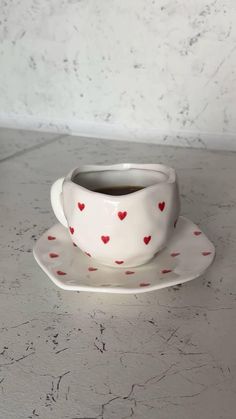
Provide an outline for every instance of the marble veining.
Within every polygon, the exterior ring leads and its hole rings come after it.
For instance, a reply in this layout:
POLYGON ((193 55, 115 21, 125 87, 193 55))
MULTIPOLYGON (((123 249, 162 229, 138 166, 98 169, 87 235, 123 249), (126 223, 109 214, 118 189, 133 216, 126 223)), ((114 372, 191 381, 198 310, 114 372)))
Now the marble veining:
MULTIPOLYGON (((235 343, 236 299, 235 266, 236 239, 235 226, 235 169, 236 153, 223 151, 195 150, 146 144, 78 138, 65 136, 52 142, 50 135, 39 148, 31 148, 32 133, 22 141, 22 153, 16 153, 14 141, 12 153, 8 144, 8 159, 0 163, 1 218, 0 223, 0 332, 0 417, 6 419, 120 419, 128 418, 144 419, 200 419, 233 419, 235 415, 236 361, 235 343), (33 242, 56 221, 49 203, 50 184, 58 177, 68 172, 71 167, 87 163, 113 163, 122 161, 159 162, 175 167, 179 176, 182 205, 182 213, 196 222, 216 246, 216 259, 210 270, 202 277, 184 285, 141 295, 110 295, 70 292, 57 289, 36 264, 32 254, 33 242)), ((7 140, 4 131, 0 131, 0 143, 3 148, 7 140)), ((24 138, 24 132, 11 131, 8 135, 24 138)))
POLYGON ((161 1, 129 0, 119 2, 82 0, 24 1, 2 1, 0 28, 0 125, 13 126, 107 138, 138 140, 196 147, 235 149, 236 119, 236 78, 235 74, 236 56, 236 8, 234 0, 200 0, 196 1, 178 0, 161 1))

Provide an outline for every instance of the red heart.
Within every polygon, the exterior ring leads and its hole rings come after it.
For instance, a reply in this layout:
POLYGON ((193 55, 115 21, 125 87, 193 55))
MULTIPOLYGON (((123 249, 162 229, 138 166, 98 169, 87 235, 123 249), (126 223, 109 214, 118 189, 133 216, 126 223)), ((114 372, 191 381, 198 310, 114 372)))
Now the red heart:
POLYGON ((57 258, 59 255, 55 253, 49 253, 49 257, 52 258, 57 258))
POLYGON ((213 252, 209 252, 205 251, 201 253, 203 254, 201 255, 205 256, 209 255, 213 252))
POLYGON ((177 252, 174 252, 172 253, 171 254, 172 257, 175 257, 181 254, 177 252))
POLYGON ((105 244, 109 242, 110 238, 109 236, 101 236, 101 239, 103 242, 105 244))
POLYGON ((143 240, 146 245, 150 242, 151 238, 151 236, 147 236, 143 238, 143 240))
POLYGON ((69 227, 70 232, 73 236, 74 232, 74 228, 73 227, 69 227))
POLYGON ((63 276, 61 275, 66 275, 66 273, 62 271, 58 270, 57 273, 57 274, 63 276))
POLYGON ((194 231, 194 235, 197 236, 201 235, 202 234, 201 231, 194 231))
POLYGON ((176 219, 174 223, 174 228, 176 228, 177 223, 178 219, 176 219))
POLYGON ((139 286, 141 287, 145 287, 150 285, 150 283, 140 283, 139 286))
POLYGON ((125 273, 126 275, 130 275, 136 273, 133 271, 126 271, 125 273))
POLYGON ((49 240, 55 240, 57 238, 53 236, 51 236, 49 234, 48 239, 49 240))
POLYGON ((120 210, 118 213, 118 217, 121 219, 119 220, 123 220, 127 215, 127 211, 121 212, 120 210))
POLYGON ((97 271, 98 269, 93 267, 89 267, 88 270, 88 271, 92 272, 93 271, 97 271))
POLYGON ((123 264, 125 262, 123 261, 115 261, 116 264, 123 264))
POLYGON ((76 247, 78 246, 73 242, 73 246, 76 247))
POLYGON ((161 271, 162 274, 166 274, 172 272, 172 270, 170 269, 165 269, 161 271))
POLYGON ((83 203, 78 202, 78 209, 79 207, 80 211, 83 211, 85 207, 85 204, 83 203))
POLYGON ((90 257, 91 257, 91 254, 87 252, 85 252, 86 255, 90 257))
POLYGON ((163 201, 164 202, 160 202, 158 205, 159 208, 161 212, 164 210, 165 206, 165 202, 163 201))

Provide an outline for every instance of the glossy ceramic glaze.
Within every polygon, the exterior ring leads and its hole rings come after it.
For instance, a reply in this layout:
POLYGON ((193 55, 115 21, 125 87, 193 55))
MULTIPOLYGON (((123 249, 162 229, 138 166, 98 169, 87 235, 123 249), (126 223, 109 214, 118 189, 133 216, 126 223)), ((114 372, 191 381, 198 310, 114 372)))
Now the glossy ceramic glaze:
POLYGON ((52 206, 57 217, 62 224, 68 228, 73 242, 84 252, 91 254, 99 263, 117 268, 132 267, 144 264, 153 258, 155 254, 163 248, 174 230, 178 219, 180 207, 178 188, 175 171, 167 166, 156 164, 121 164, 109 166, 85 166, 71 171, 65 179, 60 179, 52 186, 51 195, 52 206), (101 187, 116 186, 120 185, 144 186, 144 188, 128 195, 114 196, 98 193, 93 190, 101 187))
POLYGON ((36 244, 34 250, 34 256, 41 267, 58 287, 68 290, 87 291, 113 293, 140 293, 162 288, 186 282, 197 277, 204 272, 214 259, 215 250, 213 245, 199 228, 189 220, 180 216, 175 232, 169 241, 165 249, 158 254, 148 263, 142 266, 130 269, 122 268, 118 270, 101 265, 88 254, 85 254, 72 243, 68 231, 60 223, 54 226, 43 234, 36 244))

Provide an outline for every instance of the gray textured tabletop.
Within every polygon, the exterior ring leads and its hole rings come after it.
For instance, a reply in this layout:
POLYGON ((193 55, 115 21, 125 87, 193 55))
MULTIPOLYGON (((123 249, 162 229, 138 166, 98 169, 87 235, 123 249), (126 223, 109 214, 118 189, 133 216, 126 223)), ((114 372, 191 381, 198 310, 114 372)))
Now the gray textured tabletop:
POLYGON ((234 419, 236 414, 236 265, 235 261, 236 247, 236 185, 235 181, 236 153, 219 152, 100 140, 2 130, 0 132, 1 253, 0 300, 0 417, 6 419, 123 419, 132 417, 136 419, 234 419), (63 291, 55 286, 37 265, 32 255, 33 242, 56 221, 48 201, 50 186, 54 180, 68 172, 70 168, 82 163, 114 163, 123 161, 146 162, 161 162, 175 167, 179 176, 182 204, 182 213, 198 224, 215 244, 217 255, 214 263, 204 276, 186 284, 154 292, 135 295, 112 295, 63 291))

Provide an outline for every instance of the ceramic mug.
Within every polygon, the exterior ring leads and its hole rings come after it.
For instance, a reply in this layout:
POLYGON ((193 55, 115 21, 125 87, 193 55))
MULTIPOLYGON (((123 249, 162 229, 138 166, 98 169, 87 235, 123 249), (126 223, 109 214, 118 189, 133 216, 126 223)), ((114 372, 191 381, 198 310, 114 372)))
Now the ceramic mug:
POLYGON ((131 164, 126 163, 106 166, 90 165, 82 166, 73 170, 64 178, 60 178, 51 187, 51 201, 54 212, 59 221, 69 229, 72 240, 88 257, 92 257, 102 264, 114 267, 135 267, 146 263, 159 251, 164 248, 167 241, 172 234, 176 225, 180 209, 180 202, 176 174, 173 168, 158 164, 131 164), (128 185, 144 187, 129 194, 118 196, 109 195, 95 191, 96 189, 128 185))

